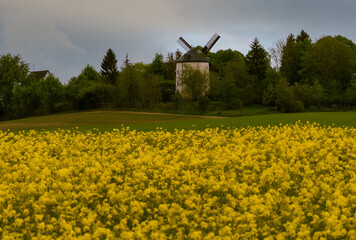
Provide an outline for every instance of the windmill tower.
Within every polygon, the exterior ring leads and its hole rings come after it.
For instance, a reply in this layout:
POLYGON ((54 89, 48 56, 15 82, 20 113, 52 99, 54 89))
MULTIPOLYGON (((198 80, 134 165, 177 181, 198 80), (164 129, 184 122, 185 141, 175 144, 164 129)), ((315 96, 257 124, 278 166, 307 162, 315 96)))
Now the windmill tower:
POLYGON ((198 69, 202 72, 208 73, 210 70, 210 64, 209 59, 205 56, 215 44, 219 40, 220 36, 215 33, 207 43, 204 47, 201 52, 196 50, 181 37, 176 41, 187 51, 184 55, 176 61, 176 92, 182 93, 184 87, 181 80, 182 73, 188 66, 194 69, 198 69))

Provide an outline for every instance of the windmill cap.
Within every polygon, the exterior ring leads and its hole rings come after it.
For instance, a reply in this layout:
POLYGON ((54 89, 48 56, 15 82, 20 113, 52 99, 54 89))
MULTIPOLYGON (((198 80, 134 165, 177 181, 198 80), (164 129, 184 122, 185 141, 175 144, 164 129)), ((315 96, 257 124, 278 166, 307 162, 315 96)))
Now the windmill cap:
POLYGON ((176 61, 179 62, 209 62, 209 59, 202 54, 198 52, 198 51, 193 48, 191 49, 176 61))

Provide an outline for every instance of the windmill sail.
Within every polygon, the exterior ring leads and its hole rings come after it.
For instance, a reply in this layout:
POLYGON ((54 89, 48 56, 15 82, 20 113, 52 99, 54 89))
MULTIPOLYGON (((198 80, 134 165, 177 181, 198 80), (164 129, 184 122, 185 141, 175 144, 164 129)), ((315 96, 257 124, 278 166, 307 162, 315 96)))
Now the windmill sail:
POLYGON ((202 50, 203 55, 204 54, 207 54, 210 50, 215 44, 219 39, 220 37, 216 32, 207 43, 202 50))
POLYGON ((181 37, 176 41, 187 51, 188 51, 192 48, 191 45, 190 45, 181 37))

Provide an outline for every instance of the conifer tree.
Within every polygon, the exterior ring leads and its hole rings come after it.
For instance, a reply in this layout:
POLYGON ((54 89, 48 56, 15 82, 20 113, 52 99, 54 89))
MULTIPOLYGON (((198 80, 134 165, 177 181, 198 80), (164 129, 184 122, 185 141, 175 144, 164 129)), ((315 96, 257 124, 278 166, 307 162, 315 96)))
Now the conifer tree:
POLYGON ((101 72, 100 70, 101 77, 103 81, 104 82, 112 85, 116 85, 118 80, 119 72, 117 66, 117 61, 116 56, 113 50, 111 49, 109 49, 106 54, 101 64, 101 72))
POLYGON ((176 76, 176 60, 174 58, 174 54, 173 52, 169 52, 166 59, 167 73, 167 79, 170 80, 175 80, 176 76))
POLYGON ((167 66, 164 62, 164 59, 162 54, 158 54, 158 52, 155 56, 155 57, 149 67, 149 72, 155 75, 163 77, 165 79, 167 79, 167 75, 168 71, 167 66))
POLYGON ((261 83, 265 78, 266 76, 266 72, 269 65, 270 60, 269 62, 268 54, 267 52, 259 42, 259 41, 256 37, 252 43, 251 43, 250 47, 251 49, 246 56, 246 65, 250 74, 256 77, 257 83, 256 82, 257 85, 261 83))
POLYGON ((280 70, 282 74, 287 80, 291 84, 298 83, 302 83, 310 81, 310 78, 308 81, 308 75, 310 75, 309 71, 311 67, 303 68, 303 64, 307 65, 303 62, 311 60, 308 58, 311 45, 311 40, 308 34, 303 30, 302 30, 299 35, 295 38, 293 34, 291 34, 287 37, 285 46, 283 48, 281 62, 281 66, 280 70))

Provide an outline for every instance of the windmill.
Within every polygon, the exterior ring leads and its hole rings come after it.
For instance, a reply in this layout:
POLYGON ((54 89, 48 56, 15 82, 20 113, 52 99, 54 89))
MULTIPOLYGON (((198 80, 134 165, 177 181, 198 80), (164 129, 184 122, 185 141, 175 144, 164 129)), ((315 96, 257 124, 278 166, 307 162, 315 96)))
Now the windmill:
POLYGON ((186 41, 181 37, 177 41, 180 45, 186 52, 183 56, 176 61, 176 90, 178 93, 182 93, 184 87, 181 80, 182 73, 187 65, 191 67, 191 68, 198 69, 202 72, 210 72, 210 64, 209 59, 205 56, 211 49, 216 43, 220 37, 216 32, 206 44, 201 51, 198 51, 194 48, 186 41))

